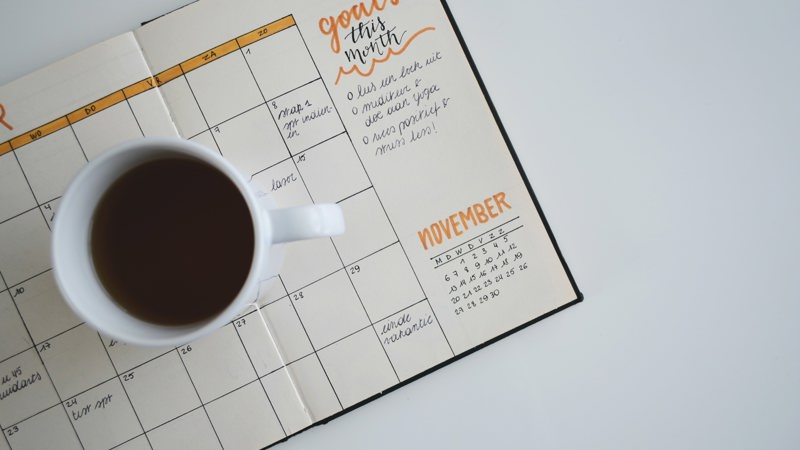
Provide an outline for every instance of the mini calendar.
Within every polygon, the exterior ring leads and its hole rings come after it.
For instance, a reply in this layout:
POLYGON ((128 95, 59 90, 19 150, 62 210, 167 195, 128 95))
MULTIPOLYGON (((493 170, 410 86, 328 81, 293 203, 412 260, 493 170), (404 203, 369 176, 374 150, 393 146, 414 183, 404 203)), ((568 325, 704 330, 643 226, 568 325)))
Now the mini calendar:
POLYGON ((0 449, 86 449, 261 449, 369 401, 485 344, 577 302, 582 298, 567 268, 444 3, 406 0, 272 2, 202 0, 0 88, 0 430, 0 449), (84 165, 115 144, 143 136, 172 136, 193 140, 222 155, 281 206, 333 202, 343 207, 348 232, 337 237, 284 244, 285 260, 278 276, 264 282, 258 296, 236 319, 208 337, 173 348, 144 348, 109 339, 80 321, 61 299, 53 278, 49 254, 52 225, 59 217, 59 200, 70 180, 84 165))

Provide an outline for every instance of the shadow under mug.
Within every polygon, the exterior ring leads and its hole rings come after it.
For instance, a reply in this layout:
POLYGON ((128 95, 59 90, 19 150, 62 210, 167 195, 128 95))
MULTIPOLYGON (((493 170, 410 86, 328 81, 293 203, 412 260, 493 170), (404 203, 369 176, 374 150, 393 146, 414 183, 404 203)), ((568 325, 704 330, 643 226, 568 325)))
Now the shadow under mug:
MULTIPOLYGON (((270 198, 257 190, 233 165, 216 153, 192 141, 170 138, 142 138, 121 144, 109 150, 85 166, 72 181, 63 196, 55 219, 52 240, 52 260, 55 280, 65 300, 75 313, 87 323, 108 336, 130 344, 150 346, 176 346, 189 342, 214 331, 232 320, 250 303, 255 302, 261 281, 276 274, 282 260, 278 244, 291 241, 337 235, 344 232, 344 220, 340 206, 333 204, 323 204, 286 208, 276 208, 270 198), (92 257, 91 244, 91 232, 94 214, 103 196, 119 177, 142 164, 165 158, 188 158, 207 164, 233 182, 247 205, 254 232, 254 252, 247 277, 238 294, 220 313, 199 322, 174 326, 152 323, 134 316, 114 301, 99 279, 92 257)), ((214 280, 199 280, 206 284, 214 280)))

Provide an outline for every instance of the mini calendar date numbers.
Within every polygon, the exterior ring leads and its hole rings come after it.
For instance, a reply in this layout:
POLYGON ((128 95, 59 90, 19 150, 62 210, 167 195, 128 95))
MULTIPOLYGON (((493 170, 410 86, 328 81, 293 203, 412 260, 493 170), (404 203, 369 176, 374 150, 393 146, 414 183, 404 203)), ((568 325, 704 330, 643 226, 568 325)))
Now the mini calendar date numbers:
POLYGON ((508 281, 517 277, 529 268, 525 255, 510 233, 522 227, 500 226, 473 239, 462 245, 432 259, 441 275, 441 279, 447 287, 449 300, 453 313, 457 316, 476 310, 481 306, 502 300, 503 287, 508 281))

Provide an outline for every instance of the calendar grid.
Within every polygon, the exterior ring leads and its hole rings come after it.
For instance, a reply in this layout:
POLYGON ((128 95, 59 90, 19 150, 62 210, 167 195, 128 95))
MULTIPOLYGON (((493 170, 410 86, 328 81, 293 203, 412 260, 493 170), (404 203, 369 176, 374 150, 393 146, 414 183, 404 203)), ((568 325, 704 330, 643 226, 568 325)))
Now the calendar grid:
POLYGON ((370 324, 347 335, 343 336, 336 340, 316 350, 323 350, 336 344, 350 337, 370 328, 374 328, 375 324, 380 322, 390 317, 394 316, 414 307, 419 304, 429 300, 426 298, 420 300, 415 303, 375 321, 375 322, 370 324))
POLYGON ((6 432, 5 429, 0 429, 0 433, 2 433, 4 441, 9 449, 12 448, 8 439, 8 436, 6 436, 6 432))
MULTIPOLYGON (((117 380, 119 381, 128 402, 132 405, 132 400, 131 402, 130 396, 124 384, 120 378, 120 374, 109 352, 108 353, 108 348, 104 345, 102 337, 98 332, 97 336, 105 353, 113 368, 117 380)), ((139 436, 143 435, 147 441, 151 449, 153 448, 149 438, 145 432, 145 430, 138 413, 136 412, 135 408, 132 408, 134 415, 139 426, 142 432, 139 436)), ((93 387, 88 390, 95 389, 93 387)), ((98 386, 103 383, 96 385, 98 386)))
MULTIPOLYGON (((117 449, 141 437, 146 436, 146 435, 147 434, 143 433, 132 437, 109 448, 109 450, 112 450, 117 449)), ((151 450, 153 449, 152 445, 149 441, 149 439, 148 438, 147 443, 148 445, 151 450)))
MULTIPOLYGON (((325 375, 327 381, 331 389, 334 394, 339 405, 340 410, 344 408, 341 401, 326 370, 324 365, 319 357, 319 354, 315 350, 311 352, 315 357, 317 361, 320 365, 325 375)), ((310 337, 306 328, 303 324, 301 319, 300 323, 304 333, 305 333, 307 339, 310 341, 310 337)), ((298 318, 299 320, 299 314, 293 302, 289 301, 289 302, 298 318)), ((285 284, 280 276, 279 277, 280 281, 286 291, 285 284)), ((274 371, 282 370, 280 368, 274 371)))
MULTIPOLYGON (((287 434, 286 430, 266 390, 260 380, 261 379, 257 374, 257 370, 243 340, 237 327, 233 327, 234 330, 241 345, 244 349, 254 373, 256 373, 257 379, 251 383, 257 382, 261 385, 261 389, 264 393, 269 403, 270 407, 278 422, 285 437, 287 434)), ((253 311, 252 314, 260 314, 260 308, 256 311, 253 311)), ((218 398, 228 395, 234 391, 232 391, 222 395, 218 398)), ((242 388, 250 384, 248 383, 237 389, 242 388)), ((281 354, 281 360, 285 363, 284 359, 281 354)), ((215 399, 209 402, 213 402, 215 399)))
POLYGON ((303 154, 318 147, 323 145, 336 138, 348 134, 346 133, 348 132, 344 131, 340 133, 339 133, 328 138, 303 150, 295 152, 292 156, 299 156, 303 154))
MULTIPOLYGON (((360 191, 350 195, 336 202, 337 203, 341 203, 352 198, 372 189, 374 190, 374 189, 373 185, 369 187, 364 189, 360 191)), ((372 254, 368 255, 366 256, 371 256, 372 254)), ((400 242, 398 241, 400 240, 396 241, 394 242, 400 242)))
MULTIPOLYGON (((400 242, 400 247, 417 283, 425 296, 426 300, 434 318, 446 342, 452 356, 456 355, 443 329, 434 309, 427 299, 428 297, 424 290, 417 274, 405 249, 400 242)), ((351 146, 370 184, 374 189, 374 185, 368 171, 367 171, 360 154, 356 150, 356 149, 349 132, 345 131, 351 146)), ((395 227, 384 206, 376 190, 375 194, 378 201, 385 216, 389 219, 388 222, 395 237, 399 242, 399 237, 396 231, 395 227)), ((333 107, 341 123, 344 123, 341 115, 336 104, 332 102, 333 107)), ((298 29, 302 42, 310 56, 310 50, 302 34, 298 29)), ((323 79, 323 85, 328 96, 332 98, 330 91, 323 79)), ((321 73, 317 64, 312 57, 312 61, 317 72, 321 78, 321 73)))
MULTIPOLYGON (((187 139, 191 140, 208 131, 212 130, 256 109, 267 104, 271 101, 300 89, 317 81, 321 80, 321 78, 317 78, 295 88, 291 89, 263 102, 249 108, 226 119, 214 125, 208 125, 208 128, 203 130, 188 137, 187 139)), ((303 152, 322 144, 323 144, 328 140, 335 138, 336 136, 332 137, 314 145, 303 151, 303 152)))
MULTIPOLYGON (((181 75, 186 81, 188 87, 196 104, 197 105, 206 127, 201 134, 211 130, 212 128, 209 123, 205 113, 200 106, 199 102, 195 93, 187 77, 185 72, 183 71, 183 67, 179 65, 181 71, 181 75)), ((210 133, 217 151, 222 155, 220 148, 214 133, 210 133)))
POLYGON ((38 208, 48 232, 52 227, 45 211, 54 212, 61 195, 42 203, 55 189, 37 191, 26 166, 29 156, 17 154, 31 143, 53 139, 66 128, 84 165, 98 153, 100 145, 89 138, 88 124, 112 116, 141 136, 152 135, 142 101, 132 99, 155 88, 160 108, 186 107, 197 119, 171 117, 171 131, 215 149, 257 183, 266 179, 288 205, 334 201, 350 214, 356 225, 378 228, 367 240, 349 241, 347 236, 321 239, 294 254, 294 265, 275 277, 275 291, 259 294, 252 311, 244 312, 208 338, 164 351, 131 349, 90 330, 80 319, 53 324, 36 316, 35 305, 23 304, 57 296, 51 268, 15 271, 9 279, 0 269, 0 277, 26 333, 25 347, 0 356, 0 365, 10 365, 33 350, 54 394, 41 393, 40 406, 34 413, 2 421, 5 442, 14 449, 16 437, 5 432, 12 427, 23 427, 39 415, 51 413, 57 401, 81 449, 96 446, 98 435, 81 436, 95 415, 82 422, 69 409, 82 397, 82 404, 110 390, 102 386, 111 383, 117 389, 113 405, 119 418, 131 412, 132 425, 105 441, 113 449, 143 436, 151 450, 160 446, 158 439, 180 427, 210 427, 209 436, 222 448, 231 447, 232 428, 219 418, 217 403, 241 395, 257 396, 264 417, 276 424, 261 446, 270 444, 359 403, 450 358, 456 354, 380 196, 303 35, 290 15, 229 41, 145 79, 132 84, 0 145, 0 156, 10 151, 36 206, 0 218, 0 227, 16 223, 38 208), (388 332, 414 313, 431 320, 420 345, 434 344, 438 349, 422 362, 403 360, 406 338, 398 345, 388 332), (286 66, 302 74, 274 87, 263 80, 273 75, 258 66, 264 47, 273 43, 295 50, 286 66), (98 370, 77 381, 68 379, 71 373, 53 356, 71 349, 85 350, 86 363, 98 370), (162 382, 162 372, 186 379, 185 392, 159 391, 171 410, 161 413, 151 402, 163 401, 149 389, 162 382), (323 112, 309 121, 301 135, 286 117, 293 106, 312 106, 323 112), (236 132, 268 133, 269 148, 251 148, 242 156, 236 132), (349 164, 345 175, 357 180, 340 188, 318 174, 346 170, 330 166, 331 160, 349 164), (232 375, 208 362, 218 357, 232 362, 239 371, 232 375), (258 316, 265 325, 269 314, 277 314, 265 337, 256 330, 258 316), (362 272, 385 277, 366 287, 362 272), (14 291, 37 286, 38 292, 16 298, 14 291), (362 386, 355 372, 369 373, 370 386, 362 386), (33 333, 27 322, 31 317, 43 321, 33 333), (222 90, 234 88, 239 98, 231 101, 222 90), (305 404, 305 390, 321 395, 305 404), (296 398, 292 394, 284 380, 288 378, 296 398), (98 338, 103 351, 93 348, 98 338), (321 253, 320 261, 309 261, 321 253))
POLYGON ((141 136, 145 136, 144 130, 143 130, 141 125, 139 119, 133 110, 129 99, 125 93, 124 89, 123 91, 123 95, 125 98, 125 102, 141 134, 141 136))
MULTIPOLYGON (((38 348, 35 346, 32 348, 35 352, 39 362, 43 368, 48 381, 53 388, 59 401, 59 403, 65 415, 68 414, 62 398, 55 386, 49 371, 44 361, 38 348)), ((83 444, 73 423, 70 422, 71 429, 82 448, 84 448, 83 444)), ((28 338, 32 343, 34 341, 27 324, 23 322, 24 328, 28 338)), ((11 427, 16 426, 16 424, 5 427, 0 427, 5 437, 6 434, 6 430, 11 427)), ((12 296, 12 303, 13 303, 17 313, 21 317, 18 307, 12 296)), ((0 281, 1 279, 6 286, 8 284, 0 271, 0 281)), ((46 411, 58 405, 54 405, 44 410, 46 411)), ((30 348, 25 351, 30 351, 30 348)), ((9 296, 11 292, 9 289, 9 296)))
MULTIPOLYGON (((24 146, 86 119, 111 107, 122 101, 126 101, 133 112, 129 102, 130 98, 153 89, 158 88, 180 76, 186 76, 186 74, 214 61, 227 53, 218 55, 213 53, 212 49, 145 79, 113 92, 89 104, 79 108, 67 114, 0 144, 0 155, 14 151, 24 146)), ((218 47, 229 47, 232 43, 239 47, 239 42, 243 40, 249 45, 260 40, 277 34, 284 30, 296 26, 293 17, 289 15, 236 38, 218 47)))
MULTIPOLYGON (((346 266, 339 250, 336 246, 332 239, 331 240, 337 255, 340 260, 344 270, 361 306, 370 323, 370 327, 374 333, 376 339, 380 342, 380 337, 374 325, 375 323, 370 316, 369 312, 365 306, 361 296, 358 291, 346 266)), ((398 374, 394 364, 385 347, 381 344, 381 348, 391 367, 397 382, 401 381, 398 374)), ((346 339, 346 337, 341 339, 342 340, 346 339)), ((329 345, 334 345, 333 343, 329 345)))
POLYGON ((79 324, 73 326, 50 337, 43 339, 38 342, 34 342, 34 345, 28 347, 21 351, 17 353, 7 357, 2 360, 0 360, 0 364, 12 359, 29 350, 35 347, 48 341, 56 338, 70 331, 71 331, 80 326, 83 325, 83 321, 79 324))
POLYGON ((35 206, 28 209, 14 215, 2 221, 0 221, 0 225, 1 225, 12 220, 24 215, 38 208, 38 206, 35 206))
MULTIPOLYGON (((118 372, 116 366, 113 361, 101 336, 98 334, 106 354, 109 360, 114 367, 115 375, 109 378, 101 380, 95 384, 75 393, 68 398, 58 401, 62 404, 71 399, 82 395, 110 381, 117 379, 122 382, 122 376, 134 372, 141 367, 146 365, 170 353, 176 353, 180 356, 179 348, 172 348, 122 372, 118 372)), ((201 404, 201 406, 207 405, 236 391, 241 389, 254 382, 262 380, 268 376, 286 369, 290 365, 313 355, 318 358, 317 352, 333 346, 342 341, 369 328, 373 328, 375 324, 370 324, 336 340, 307 354, 301 356, 293 360, 286 360, 285 366, 274 369, 257 378, 257 379, 246 383, 209 400, 201 404)), ((429 301, 425 298, 394 312, 384 317, 378 318, 374 323, 378 323, 390 317, 395 316, 421 303, 429 301)), ((30 347, 7 359, 7 360, 33 349, 39 345, 53 339, 86 324, 82 323, 38 343, 35 347, 30 347)), ((58 404, 53 404, 43 410, 22 419, 3 428, 7 429, 23 422, 54 407, 58 406, 58 404)), ((134 409, 137 419, 145 434, 167 423, 167 422, 160 424, 155 427, 147 429, 144 428, 134 409)), ((269 305, 288 298, 288 296, 284 296, 259 308, 259 311, 269 305)), ((121 382, 128 401, 130 402, 130 397, 125 388, 125 384, 121 382)), ((246 317, 259 313, 252 311, 239 317, 246 317)), ((244 347, 244 342, 241 340, 241 336, 237 330, 237 335, 244 347)), ((230 326, 234 323, 232 321, 225 326, 230 326)), ((194 409, 186 412, 187 413, 194 411, 194 409)), ((254 364, 252 369, 256 370, 254 364)), ((250 363, 252 366, 252 359, 250 363)))
MULTIPOLYGON (((285 95, 288 95, 304 87, 310 86, 313 82, 320 81, 323 85, 325 85, 315 63, 313 57, 306 47, 306 51, 314 66, 317 73, 317 77, 316 79, 297 88, 291 90, 268 101, 256 76, 252 68, 245 55, 244 50, 239 49, 249 72, 256 84, 259 93, 264 101, 264 105, 268 105, 270 101, 274 101, 279 98, 285 95)), ((301 182, 307 194, 312 201, 316 203, 312 194, 299 168, 295 159, 299 154, 293 154, 286 137, 281 134, 282 141, 290 156, 295 170, 298 174, 301 182)), ((340 261, 342 268, 345 272, 347 274, 346 266, 341 257, 334 241, 331 239, 331 243, 340 261)), ((385 348, 381 347, 391 367, 398 382, 399 382, 399 378, 392 362, 385 348)), ((368 319, 369 319, 369 315, 355 287, 350 279, 350 283, 351 283, 361 306, 368 319)), ((280 128, 276 117, 271 108, 267 107, 267 109, 274 124, 278 128, 280 128)), ((336 392, 336 388, 331 382, 331 387, 336 395, 341 405, 338 393, 336 392)), ((303 320, 298 313, 298 319, 302 325, 303 324, 303 320)), ((298 34, 303 41, 302 35, 297 28, 298 34)), ((316 352, 320 350, 317 346, 313 346, 316 352)), ((336 135, 347 134, 346 128, 342 133, 336 135)), ((324 140, 327 141, 336 137, 334 136, 324 140)), ((379 341, 379 337, 375 331, 375 336, 379 341)), ((320 362, 324 369, 324 365, 320 358, 320 362)), ((332 100, 329 93, 327 98, 332 100)), ((308 150, 314 146, 305 149, 303 152, 308 150)), ((321 142, 314 145, 320 145, 323 143, 321 142)), ((343 123, 342 126, 344 128, 343 123)), ((297 313, 296 308, 295 311, 297 313)), ((319 358, 318 353, 317 356, 319 358)))
MULTIPOLYGON (((62 402, 86 393, 106 383, 115 379, 120 379, 126 373, 131 373, 153 361, 162 357, 167 354, 174 352, 178 352, 177 348, 170 349, 138 364, 132 367, 128 368, 125 372, 121 373, 117 371, 116 366, 108 353, 107 347, 104 342, 103 347, 115 371, 115 376, 102 380, 95 384, 85 389, 74 394, 62 402)), ((49 337, 38 342, 33 346, 19 352, 1 361, 1 363, 11 359, 36 347, 71 331, 81 326, 86 326, 83 322, 55 335, 49 337)), ((373 326, 372 324, 359 329, 328 344, 316 350, 323 350, 373 326)), ((400 310, 391 313, 384 317, 381 317, 375 320, 376 324, 390 317, 394 316, 423 302, 427 302, 428 298, 425 298, 400 310)), ((286 366, 312 355, 316 355, 316 351, 301 356, 293 360, 286 360, 286 366)), ((217 397, 211 399, 203 404, 208 404, 245 386, 245 385, 236 388, 217 397)), ((285 369, 285 366, 270 371, 259 377, 260 380, 267 376, 285 369)), ((40 411, 39 413, 23 418, 16 422, 9 425, 9 427, 19 424, 44 411, 40 411)), ((283 300, 288 299, 288 295, 279 298, 259 308, 261 310, 267 306, 283 300)), ((247 317, 258 313, 254 310, 239 317, 247 317)), ((298 292, 308 287, 306 286, 292 292, 298 292)), ((58 405, 54 404, 45 409, 49 409, 58 405)), ((230 321, 226 326, 232 325, 234 321, 230 321)), ((241 336, 237 332, 237 335, 241 341, 241 336)), ((334 274, 330 274, 323 279, 334 274)), ((149 429, 145 431, 150 431, 153 429, 149 429)), ((342 269, 338 269, 335 273, 342 269)), ((252 365, 252 360, 249 361, 252 365)), ((130 396, 127 400, 130 401, 130 396)), ((125 391, 127 396, 127 389, 125 391)), ((321 279, 314 282, 320 281, 321 279)), ((310 283, 310 285, 315 283, 310 283)), ((123 387, 124 390, 124 382, 123 387)), ((137 418, 138 421, 138 413, 137 418)))
POLYGON ((224 447, 206 407, 206 403, 203 403, 195 382, 192 377, 192 376, 187 367, 183 357, 180 351, 177 348, 175 351, 185 371, 189 378, 190 383, 196 394, 198 399, 201 401, 201 407, 206 417, 207 418, 215 436, 220 445, 220 447, 224 447))
POLYGON ((74 127, 71 122, 69 127, 73 137, 74 137, 81 151, 81 153, 83 157, 86 162, 89 160, 83 147, 83 145, 78 138, 77 134, 75 131, 74 127))
POLYGON ((45 224, 48 228, 48 230, 51 230, 50 224, 48 222, 44 214, 41 210, 41 206, 31 185, 27 175, 22 167, 21 162, 20 164, 19 158, 16 152, 12 152, 14 156, 15 160, 19 166, 21 170, 26 183, 32 195, 37 206, 36 207, 40 212, 45 222, 45 224))
MULTIPOLYGON (((330 239, 331 243, 345 273, 358 299, 360 305, 371 324, 372 324, 372 321, 369 316, 369 313, 364 305, 362 298, 355 286, 347 269, 347 266, 342 258, 339 250, 333 239, 330 239)), ((294 157, 298 156, 298 154, 292 154, 291 149, 282 134, 282 136, 284 143, 292 156, 292 162, 295 169, 299 175, 301 181, 309 197, 314 202, 315 202, 313 194, 310 191, 301 171, 300 170, 294 157)), ((334 109, 336 109, 326 85, 310 52, 307 47, 301 33, 298 28, 298 34, 304 45, 313 64, 318 76, 317 80, 320 80, 323 86, 329 99, 330 99, 334 109)), ((400 381, 397 371, 385 347, 381 345, 381 348, 393 372, 397 382, 400 381)), ((344 126, 339 115, 339 122, 341 123, 344 130, 343 132, 327 139, 329 140, 343 134, 349 136, 348 132, 344 126)), ((247 64, 251 74, 255 80, 261 94, 264 97, 260 86, 258 86, 258 82, 247 60, 244 60, 247 64)), ((268 109, 276 126, 278 126, 278 123, 273 112, 269 107, 268 109)), ((371 326, 377 340, 380 341, 380 338, 377 332, 372 325, 371 326)), ((372 187, 374 189, 370 180, 370 187, 364 190, 365 191, 372 187)), ((318 348, 315 346, 316 351, 322 350, 322 348, 318 348)), ((304 149, 303 152, 308 150, 314 146, 304 149)), ((369 177, 362 165, 362 167, 369 180, 369 177)), ((335 386, 331 385, 335 393, 336 393, 335 386)), ((339 340, 343 340, 350 336, 347 336, 339 340)), ((268 102, 265 97, 265 103, 269 103, 268 102)), ((302 319, 298 316, 301 322, 302 324, 302 319)), ((357 195, 358 194, 354 194, 350 197, 357 195)), ((319 143, 315 145, 322 145, 319 143)))
MULTIPOLYGON (((230 117, 220 122, 213 126, 210 125, 201 105, 188 78, 186 79, 195 101, 208 127, 201 134, 209 131, 218 151, 224 156, 224 153, 213 131, 218 131, 219 127, 260 107, 268 105, 268 101, 265 96, 252 69, 247 61, 244 50, 241 45, 237 45, 237 49, 243 60, 255 84, 262 101, 254 106, 230 117)), ((285 438, 287 434, 286 429, 281 421, 280 416, 278 415, 272 400, 262 382, 261 386, 272 410, 276 417, 283 433, 285 438)), ((238 330, 235 330, 240 342, 246 353, 253 370, 257 372, 256 369, 238 330)), ((294 88, 275 97, 276 98, 283 96, 309 85, 318 80, 316 79, 294 88)), ((293 156, 289 147, 284 140, 284 144, 288 157, 275 165, 279 164, 282 162, 290 159, 294 162, 293 156)), ((288 371, 288 367, 289 363, 282 361, 282 369, 288 371)), ((270 116, 273 120, 273 124, 278 128, 278 124, 270 110, 270 116)), ((287 29, 288 28, 275 32, 273 35, 277 35, 287 29)), ((298 316, 298 319, 302 325, 302 319, 298 316)), ((332 384, 331 389, 335 390, 332 384)), ((263 170, 270 170, 268 168, 263 170)), ((186 76, 184 72, 184 77, 186 76)))

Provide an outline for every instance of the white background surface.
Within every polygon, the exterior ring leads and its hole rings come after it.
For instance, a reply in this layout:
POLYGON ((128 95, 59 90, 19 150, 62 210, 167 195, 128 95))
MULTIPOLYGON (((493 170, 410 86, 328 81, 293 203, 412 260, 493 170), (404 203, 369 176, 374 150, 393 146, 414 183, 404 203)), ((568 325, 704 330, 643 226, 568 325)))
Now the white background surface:
MULTIPOLYGON (((451 7, 586 301, 547 319, 344 416, 279 444, 280 449, 536 448, 542 449, 795 449, 800 447, 800 237, 800 1, 693 1, 610 0, 606 2, 453 0, 451 7)), ((3 0, 0 4, 0 85, 187 2, 183 0, 69 1, 3 0)))

